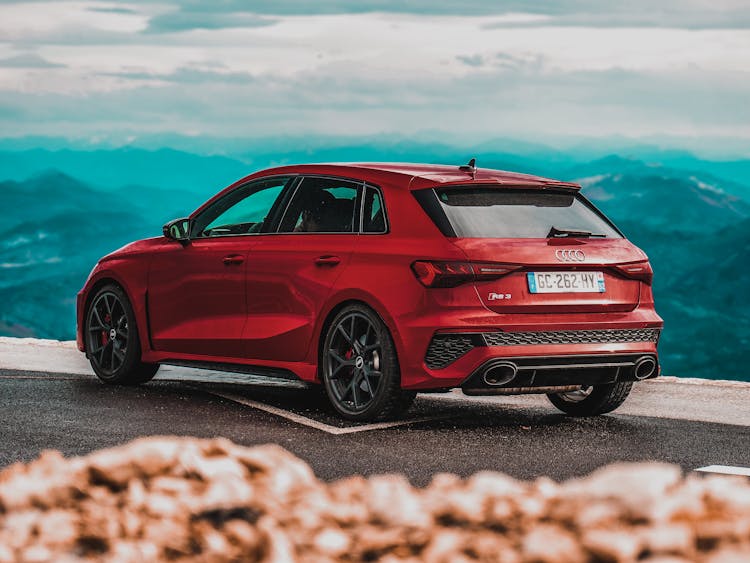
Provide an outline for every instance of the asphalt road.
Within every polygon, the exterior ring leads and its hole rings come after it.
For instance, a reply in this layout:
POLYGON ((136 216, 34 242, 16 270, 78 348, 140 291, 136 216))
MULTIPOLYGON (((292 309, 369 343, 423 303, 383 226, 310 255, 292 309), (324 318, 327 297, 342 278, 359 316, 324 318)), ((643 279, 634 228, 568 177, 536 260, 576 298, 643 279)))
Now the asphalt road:
POLYGON ((560 479, 581 475, 615 461, 661 461, 679 464, 687 471, 713 464, 750 467, 750 385, 687 384, 672 381, 639 383, 624 406, 614 414, 588 419, 572 419, 561 414, 542 396, 491 398, 469 398, 454 392, 447 395, 420 395, 405 419, 393 425, 354 425, 338 420, 314 392, 299 389, 230 383, 242 380, 233 376, 165 369, 153 382, 138 388, 106 387, 89 374, 5 369, 0 345, 0 466, 36 457, 43 449, 57 449, 68 455, 82 455, 99 448, 117 445, 143 435, 186 435, 202 437, 226 437, 242 445, 277 443, 307 461, 321 478, 330 480, 354 474, 402 472, 416 485, 425 485, 435 473, 450 472, 465 476, 481 470, 501 471, 522 479, 545 475, 560 479))

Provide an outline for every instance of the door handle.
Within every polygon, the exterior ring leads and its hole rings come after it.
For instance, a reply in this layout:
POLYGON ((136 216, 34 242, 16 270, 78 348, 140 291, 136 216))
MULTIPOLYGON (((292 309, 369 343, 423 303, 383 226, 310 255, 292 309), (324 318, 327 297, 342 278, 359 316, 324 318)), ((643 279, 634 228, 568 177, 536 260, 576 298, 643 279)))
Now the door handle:
POLYGON ((241 265, 244 261, 244 256, 236 254, 232 254, 224 257, 223 260, 224 265, 228 266, 233 265, 241 265))
POLYGON ((336 266, 341 262, 341 258, 339 256, 329 255, 323 255, 325 256, 320 256, 315 259, 314 262, 317 266, 336 266))

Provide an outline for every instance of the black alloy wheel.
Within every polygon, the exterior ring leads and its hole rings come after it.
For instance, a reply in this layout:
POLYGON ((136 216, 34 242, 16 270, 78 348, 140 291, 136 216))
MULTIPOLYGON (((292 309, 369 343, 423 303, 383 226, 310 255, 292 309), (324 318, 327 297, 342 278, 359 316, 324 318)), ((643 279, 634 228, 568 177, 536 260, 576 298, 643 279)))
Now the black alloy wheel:
POLYGON ((634 383, 628 380, 614 383, 586 386, 577 391, 546 395, 551 403, 566 414, 578 417, 594 416, 611 412, 620 406, 628 396, 634 383))
POLYGON ((107 285, 99 290, 92 299, 87 311, 85 329, 85 345, 90 362, 95 373, 104 382, 113 384, 134 385, 146 382, 152 378, 158 369, 158 364, 148 364, 141 362, 141 349, 137 331, 134 312, 127 297, 121 289, 114 285, 107 285))
POLYGON ((87 333, 89 337, 89 353, 92 360, 103 374, 111 377, 123 364, 128 345, 128 322, 124 307, 116 295, 109 291, 98 294, 90 309, 87 333))
POLYGON ((322 354, 322 377, 328 397, 335 409, 346 418, 353 420, 381 420, 397 415, 411 405, 416 393, 400 390, 400 373, 393 342, 386 326, 374 312, 362 305, 351 305, 342 310, 331 323, 326 334, 322 354))

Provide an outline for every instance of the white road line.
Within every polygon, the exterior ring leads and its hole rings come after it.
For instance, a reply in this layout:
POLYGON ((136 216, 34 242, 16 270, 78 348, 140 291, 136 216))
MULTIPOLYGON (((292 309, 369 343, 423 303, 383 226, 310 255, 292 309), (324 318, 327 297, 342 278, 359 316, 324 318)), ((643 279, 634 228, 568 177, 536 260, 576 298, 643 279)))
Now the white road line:
POLYGON ((721 474, 728 475, 737 475, 750 477, 750 468, 745 467, 741 467, 718 465, 712 465, 700 468, 694 470, 700 472, 721 474))
POLYGON ((276 407, 272 406, 237 395, 218 392, 201 389, 203 391, 228 400, 282 417, 301 425, 307 426, 334 435, 341 435, 383 429, 407 425, 420 422, 431 421, 447 418, 447 415, 440 415, 404 420, 369 424, 342 428, 326 424, 304 416, 276 407))

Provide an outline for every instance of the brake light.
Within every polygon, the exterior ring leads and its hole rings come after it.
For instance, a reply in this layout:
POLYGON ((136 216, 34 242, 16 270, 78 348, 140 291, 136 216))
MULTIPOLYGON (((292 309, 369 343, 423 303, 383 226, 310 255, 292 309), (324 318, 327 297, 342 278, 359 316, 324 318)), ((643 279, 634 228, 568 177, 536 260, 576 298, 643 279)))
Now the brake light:
POLYGON ((426 287, 439 287, 444 288, 455 287, 467 282, 497 279, 521 268, 519 265, 491 263, 450 262, 444 261, 415 261, 411 266, 416 278, 426 287))
POLYGON ((652 284, 653 276, 653 270, 648 260, 645 261, 626 264, 616 265, 615 269, 623 275, 629 278, 638 280, 650 285, 652 284))

